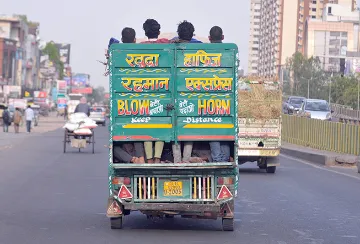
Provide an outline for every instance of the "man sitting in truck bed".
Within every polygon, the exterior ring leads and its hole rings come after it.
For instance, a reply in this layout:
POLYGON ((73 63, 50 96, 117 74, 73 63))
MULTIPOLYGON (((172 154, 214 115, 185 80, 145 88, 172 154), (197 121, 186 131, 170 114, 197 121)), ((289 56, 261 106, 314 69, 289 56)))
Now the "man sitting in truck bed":
MULTIPOLYGON (((230 159, 230 148, 229 143, 225 141, 223 142, 215 141, 209 142, 210 145, 211 155, 214 162, 228 162, 230 159)), ((224 37, 222 29, 218 26, 215 26, 210 29, 209 41, 212 43, 222 43, 224 37)))
MULTIPOLYGON (((148 39, 148 41, 141 42, 144 43, 169 43, 169 39, 157 39, 160 34, 160 30, 161 26, 160 25, 156 20, 152 19, 148 19, 143 23, 143 28, 148 39)), ((146 141, 145 143, 144 141, 145 152, 147 163, 159 163, 161 162, 161 158, 164 146, 164 142, 162 141, 156 141, 155 143, 155 147, 153 150, 153 142, 151 141, 146 141)))

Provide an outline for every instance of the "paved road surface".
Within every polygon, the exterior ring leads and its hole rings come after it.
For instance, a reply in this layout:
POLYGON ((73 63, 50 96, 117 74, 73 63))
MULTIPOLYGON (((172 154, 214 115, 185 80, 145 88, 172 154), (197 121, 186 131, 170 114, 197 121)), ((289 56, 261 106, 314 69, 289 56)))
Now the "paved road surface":
POLYGON ((164 243, 169 241, 173 244, 206 243, 287 244, 329 244, 360 243, 360 179, 358 174, 354 173, 355 169, 325 169, 282 157, 281 166, 275 175, 268 175, 253 168, 241 169, 239 195, 236 204, 236 230, 232 232, 222 232, 220 221, 183 219, 179 218, 155 221, 147 220, 145 216, 136 213, 127 218, 124 230, 111 230, 105 214, 107 195, 107 151, 104 146, 107 142, 106 127, 98 127, 96 131, 96 154, 73 152, 62 154, 62 130, 48 132, 41 137, 35 136, 21 141, 14 147, 0 151, 0 244, 54 243, 59 244, 70 243, 102 244, 109 243, 164 243))

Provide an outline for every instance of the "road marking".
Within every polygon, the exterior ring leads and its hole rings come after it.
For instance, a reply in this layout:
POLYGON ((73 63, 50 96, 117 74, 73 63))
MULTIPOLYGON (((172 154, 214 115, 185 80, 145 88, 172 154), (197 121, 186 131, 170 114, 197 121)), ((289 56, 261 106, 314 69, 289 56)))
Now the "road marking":
POLYGON ((280 157, 282 157, 299 162, 306 165, 311 166, 318 169, 330 172, 341 175, 349 177, 360 181, 360 178, 356 176, 341 172, 340 172, 326 168, 324 167, 326 166, 320 166, 313 163, 311 163, 307 161, 299 159, 289 156, 281 154, 280 157))
POLYGON ((347 238, 357 238, 357 236, 345 235, 340 237, 347 238))

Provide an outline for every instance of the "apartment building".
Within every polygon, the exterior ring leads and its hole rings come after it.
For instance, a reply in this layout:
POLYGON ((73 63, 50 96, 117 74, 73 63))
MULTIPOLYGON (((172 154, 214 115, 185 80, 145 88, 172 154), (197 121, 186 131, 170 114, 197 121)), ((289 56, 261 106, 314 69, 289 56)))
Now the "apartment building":
MULTIPOLYGON (((260 25, 259 46, 258 50, 251 46, 254 34, 253 30, 256 27, 251 27, 250 34, 249 67, 247 72, 252 73, 252 55, 257 55, 252 51, 257 51, 258 55, 257 70, 259 75, 279 75, 280 67, 285 65, 287 58, 289 58, 296 52, 300 52, 305 55, 306 49, 305 41, 307 37, 306 32, 306 24, 308 19, 322 19, 324 14, 328 11, 326 8, 327 4, 333 4, 352 11, 356 9, 356 0, 260 0, 260 25)), ((254 0, 252 0, 252 9, 254 0)), ((252 12, 252 21, 254 15, 252 12)), ((331 12, 327 15, 331 16, 331 12)))
POLYGON ((324 9, 322 19, 308 19, 306 26, 306 30, 305 55, 308 57, 314 56, 319 58, 323 69, 329 71, 339 72, 341 60, 348 60, 347 55, 350 52, 358 52, 360 47, 359 42, 360 39, 359 34, 359 12, 354 10, 350 5, 327 4, 324 9))
POLYGON ((259 51, 260 35, 260 28, 261 4, 261 0, 251 0, 250 9, 250 34, 249 41, 248 62, 248 73, 251 75, 256 75, 258 72, 259 51))

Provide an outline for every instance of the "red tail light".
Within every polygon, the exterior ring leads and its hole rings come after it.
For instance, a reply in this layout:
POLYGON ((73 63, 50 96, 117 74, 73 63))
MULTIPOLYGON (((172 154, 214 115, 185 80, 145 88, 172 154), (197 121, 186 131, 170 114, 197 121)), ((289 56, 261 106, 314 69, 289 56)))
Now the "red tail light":
POLYGON ((112 180, 112 184, 117 185, 122 185, 122 184, 126 185, 130 185, 131 183, 131 179, 128 177, 113 177, 112 180))
POLYGON ((218 185, 232 185, 234 182, 233 177, 218 177, 218 181, 217 179, 218 185))

